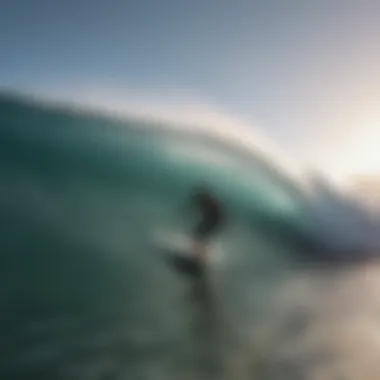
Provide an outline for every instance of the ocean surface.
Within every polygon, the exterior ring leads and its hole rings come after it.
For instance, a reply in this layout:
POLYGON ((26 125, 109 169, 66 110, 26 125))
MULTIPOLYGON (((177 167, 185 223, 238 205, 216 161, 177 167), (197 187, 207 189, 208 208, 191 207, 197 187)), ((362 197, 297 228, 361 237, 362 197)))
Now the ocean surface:
POLYGON ((0 379, 79 379, 83 380, 164 379, 375 379, 379 369, 374 357, 352 368, 356 353, 347 348, 365 344, 363 336, 374 337, 367 324, 359 321, 377 313, 378 299, 370 291, 377 274, 375 264, 365 265, 366 276, 361 276, 363 265, 341 269, 320 262, 323 253, 309 208, 308 199, 300 185, 258 154, 249 156, 215 139, 146 120, 113 118, 79 110, 42 104, 3 94, 0 99, 0 379), (225 204, 229 222, 217 238, 220 248, 209 270, 210 294, 206 299, 193 296, 193 283, 167 265, 155 241, 157 235, 163 233, 185 233, 191 228, 193 217, 186 208, 187 198, 194 186, 206 183, 225 204), (353 341, 351 329, 343 332, 334 342, 331 334, 354 317, 357 329, 367 326, 368 334, 358 333, 363 341, 353 341))

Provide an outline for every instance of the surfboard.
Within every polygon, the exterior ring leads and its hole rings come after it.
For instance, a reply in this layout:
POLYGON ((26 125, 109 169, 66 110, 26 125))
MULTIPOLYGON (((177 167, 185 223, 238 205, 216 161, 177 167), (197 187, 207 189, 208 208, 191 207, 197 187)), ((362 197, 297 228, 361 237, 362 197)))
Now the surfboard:
MULTIPOLYGON (((184 235, 171 233, 160 233, 156 234, 155 241, 156 246, 170 266, 182 274, 195 278, 200 278, 204 276, 210 263, 200 263, 196 258, 192 249, 192 244, 191 239, 184 235)), ((210 246, 210 256, 215 255, 215 246, 210 246)))

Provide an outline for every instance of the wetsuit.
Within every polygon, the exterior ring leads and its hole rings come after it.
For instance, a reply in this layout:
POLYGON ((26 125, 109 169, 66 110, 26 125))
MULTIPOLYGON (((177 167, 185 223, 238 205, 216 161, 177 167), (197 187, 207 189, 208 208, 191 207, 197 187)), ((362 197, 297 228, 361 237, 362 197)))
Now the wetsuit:
POLYGON ((218 201, 211 195, 206 192, 201 192, 203 193, 196 194, 193 200, 196 208, 199 210, 201 217, 200 221, 195 227, 193 233, 196 238, 201 241, 209 239, 213 235, 219 230, 224 223, 224 214, 220 205, 218 201))
MULTIPOLYGON (((196 209, 200 215, 200 220, 195 226, 192 231, 192 237, 204 247, 216 232, 217 233, 224 223, 224 213, 218 201, 206 190, 197 191, 191 199, 192 209, 196 209)), ((175 266, 178 271, 198 280, 197 283, 196 292, 199 296, 198 292, 203 293, 207 291, 206 280, 204 275, 205 268, 202 261, 197 257, 176 255, 170 257, 171 264, 175 266)))

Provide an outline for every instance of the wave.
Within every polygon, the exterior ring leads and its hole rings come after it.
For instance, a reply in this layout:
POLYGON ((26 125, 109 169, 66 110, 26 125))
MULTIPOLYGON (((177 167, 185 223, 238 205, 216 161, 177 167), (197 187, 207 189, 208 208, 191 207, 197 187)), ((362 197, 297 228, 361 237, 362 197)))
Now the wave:
POLYGON ((158 189, 166 186, 188 188, 192 183, 208 181, 218 183, 217 189, 240 201, 240 208, 248 209, 254 219, 256 212, 260 218, 267 216, 270 224, 281 224, 284 230, 291 230, 303 240, 311 240, 314 245, 322 245, 324 251, 330 245, 335 249, 334 243, 338 241, 346 243, 337 248, 364 250, 372 245, 365 241, 373 240, 360 225, 364 212, 356 209, 348 202, 343 206, 342 195, 334 191, 327 183, 319 187, 320 193, 300 174, 307 171, 287 164, 289 160, 278 154, 270 153, 270 149, 258 146, 255 135, 243 128, 220 128, 160 121, 147 117, 110 116, 106 111, 71 103, 51 103, 18 95, 3 94, 0 98, 0 114, 2 126, 2 151, 11 155, 22 150, 25 160, 45 160, 46 171, 51 163, 59 164, 67 170, 70 166, 80 176, 80 169, 88 175, 94 172, 108 181, 130 181, 130 185, 136 181, 154 181, 158 189), (348 221, 357 220, 354 228, 344 223, 342 213, 348 221), (328 203, 331 212, 320 212, 328 203))
MULTIPOLYGON (((242 146, 228 136, 140 118, 116 118, 78 108, 70 109, 4 94, 0 99, 0 219, 2 227, 0 265, 1 346, 6 354, 0 365, 0 378, 85 378, 125 376, 129 378, 162 376, 169 379, 180 378, 186 370, 192 377, 203 378, 197 371, 207 374, 214 359, 208 356, 221 347, 235 351, 229 357, 236 367, 230 378, 244 378, 236 363, 243 358, 251 365, 266 353, 272 355, 261 359, 261 366, 273 367, 281 352, 274 348, 280 338, 264 337, 267 326, 274 328, 270 316, 282 315, 273 305, 290 315, 274 322, 289 332, 288 319, 293 319, 295 299, 289 300, 294 284, 300 282, 298 289, 313 282, 295 275, 301 259, 305 264, 323 263, 328 269, 335 259, 344 264, 352 259, 345 248, 354 246, 361 239, 348 239, 353 233, 332 228, 338 217, 320 210, 330 198, 327 209, 331 210, 341 196, 311 193, 293 176, 265 154, 242 146), (228 329, 238 336, 238 343, 224 342, 205 336, 203 314, 196 320, 202 324, 191 327, 189 305, 185 306, 183 300, 187 284, 183 282, 162 263, 151 239, 152 233, 158 229, 187 229, 189 224, 178 214, 192 185, 206 181, 223 200, 231 218, 229 226, 219 239, 226 254, 223 263, 212 271, 214 284, 223 313, 230 322, 228 329), (206 365, 193 355, 202 351, 208 359, 206 365), (342 247, 334 244, 336 240, 348 243, 342 247), (272 301, 280 295, 283 299, 272 301)), ((302 298, 308 308, 327 291, 320 289, 325 277, 316 279, 319 297, 306 290, 302 298)), ((354 257, 363 261, 369 257, 361 252, 354 257)))

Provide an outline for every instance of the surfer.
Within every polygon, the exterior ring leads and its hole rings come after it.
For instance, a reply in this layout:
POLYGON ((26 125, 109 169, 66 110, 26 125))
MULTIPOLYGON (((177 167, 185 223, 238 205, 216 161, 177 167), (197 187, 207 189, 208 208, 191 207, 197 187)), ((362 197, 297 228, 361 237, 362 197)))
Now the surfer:
POLYGON ((205 187, 198 187, 195 191, 191 199, 191 205, 200 215, 200 220, 195 226, 192 232, 193 249, 198 261, 201 263, 206 260, 208 244, 210 241, 220 229, 223 225, 225 221, 224 211, 221 204, 215 196, 205 187))
POLYGON ((192 248, 194 255, 193 263, 196 275, 193 278, 190 296, 194 312, 192 323, 193 333, 200 345, 194 350, 199 356, 195 359, 202 362, 202 367, 219 375, 224 372, 224 347, 225 327, 223 315, 217 303, 218 297, 215 297, 214 288, 206 266, 207 256, 210 252, 208 245, 216 236, 224 225, 226 220, 225 209, 222 203, 208 187, 204 186, 198 186, 191 195, 190 200, 190 206, 199 216, 191 232, 192 248))

